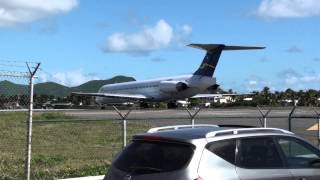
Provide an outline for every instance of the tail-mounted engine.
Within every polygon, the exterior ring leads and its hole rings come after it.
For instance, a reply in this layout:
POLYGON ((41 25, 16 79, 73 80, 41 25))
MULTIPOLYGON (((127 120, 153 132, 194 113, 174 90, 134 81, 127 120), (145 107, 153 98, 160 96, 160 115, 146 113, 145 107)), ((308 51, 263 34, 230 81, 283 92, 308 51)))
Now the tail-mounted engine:
POLYGON ((180 92, 189 88, 186 82, 174 81, 161 81, 159 86, 161 91, 166 92, 180 92))

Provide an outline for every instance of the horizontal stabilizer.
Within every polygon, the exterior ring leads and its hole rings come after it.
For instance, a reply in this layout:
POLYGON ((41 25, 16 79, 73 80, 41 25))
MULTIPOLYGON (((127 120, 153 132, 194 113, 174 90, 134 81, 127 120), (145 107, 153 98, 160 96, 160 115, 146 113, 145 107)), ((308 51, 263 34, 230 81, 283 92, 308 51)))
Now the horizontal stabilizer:
POLYGON ((252 46, 229 46, 222 44, 189 44, 188 46, 195 48, 201 49, 211 52, 209 51, 214 51, 219 48, 222 48, 222 50, 250 50, 263 49, 266 47, 252 46))
POLYGON ((190 97, 193 98, 213 98, 217 97, 215 98, 220 98, 226 96, 234 96, 232 97, 237 96, 246 96, 255 95, 255 93, 249 93, 245 94, 198 94, 194 96, 190 97))
POLYGON ((127 99, 138 100, 147 99, 147 97, 143 95, 137 94, 122 94, 106 93, 90 93, 76 92, 72 92, 71 95, 76 96, 86 96, 101 97, 112 98, 123 99, 127 99))
POLYGON ((192 98, 211 98, 222 97, 222 95, 220 94, 198 94, 191 97, 192 98))
POLYGON ((248 46, 228 46, 224 44, 189 44, 188 46, 204 50, 206 51, 206 55, 203 60, 196 72, 194 72, 194 75, 196 75, 212 77, 216 68, 218 62, 221 55, 222 51, 227 50, 250 50, 263 49, 266 47, 248 46))

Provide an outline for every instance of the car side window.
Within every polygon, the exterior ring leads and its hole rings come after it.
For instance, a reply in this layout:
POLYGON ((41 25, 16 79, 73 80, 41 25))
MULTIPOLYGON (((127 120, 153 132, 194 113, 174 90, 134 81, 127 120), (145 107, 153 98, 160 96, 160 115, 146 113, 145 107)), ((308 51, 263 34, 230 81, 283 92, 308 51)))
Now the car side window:
POLYGON ((285 137, 280 137, 276 139, 278 140, 277 141, 282 150, 287 162, 288 167, 291 168, 320 168, 320 156, 318 151, 310 145, 300 140, 295 138, 285 137))
POLYGON ((228 140, 216 141, 208 144, 206 147, 208 150, 225 160, 229 162, 230 163, 235 164, 235 159, 236 143, 236 139, 230 139, 228 140))
POLYGON ((239 167, 250 169, 274 169, 283 168, 284 164, 276 145, 272 137, 252 137, 248 138, 243 138, 239 139, 239 152, 237 156, 237 162, 236 162, 239 167))

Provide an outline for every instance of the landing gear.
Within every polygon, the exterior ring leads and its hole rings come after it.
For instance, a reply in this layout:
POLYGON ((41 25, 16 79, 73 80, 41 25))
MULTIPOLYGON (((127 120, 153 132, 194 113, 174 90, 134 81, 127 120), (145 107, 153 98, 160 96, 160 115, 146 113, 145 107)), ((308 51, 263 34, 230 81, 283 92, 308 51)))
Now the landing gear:
POLYGON ((176 103, 177 102, 168 102, 167 104, 167 108, 170 109, 176 109, 178 107, 176 103))
POLYGON ((140 108, 145 109, 149 108, 149 107, 148 103, 144 102, 141 102, 140 104, 140 108))

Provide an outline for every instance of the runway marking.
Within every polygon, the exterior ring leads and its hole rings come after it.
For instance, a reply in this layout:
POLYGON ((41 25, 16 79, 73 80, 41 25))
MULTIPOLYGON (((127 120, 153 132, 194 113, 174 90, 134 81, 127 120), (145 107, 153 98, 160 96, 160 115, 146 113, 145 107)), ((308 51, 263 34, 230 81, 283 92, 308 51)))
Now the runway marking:
POLYGON ((307 129, 309 131, 318 131, 318 123, 315 124, 307 129))

